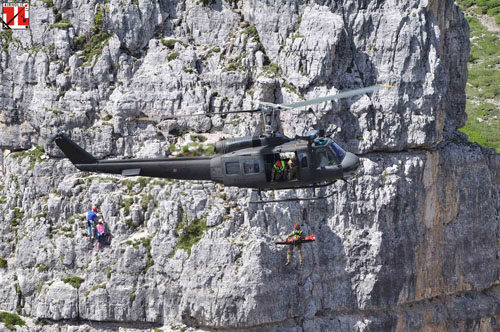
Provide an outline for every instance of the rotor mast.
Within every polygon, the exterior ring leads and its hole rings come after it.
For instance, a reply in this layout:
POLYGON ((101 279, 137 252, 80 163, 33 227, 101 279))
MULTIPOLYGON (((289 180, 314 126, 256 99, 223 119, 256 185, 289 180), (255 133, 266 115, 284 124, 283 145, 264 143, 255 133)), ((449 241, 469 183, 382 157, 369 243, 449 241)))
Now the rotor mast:
POLYGON ((274 137, 279 132, 280 128, 280 118, 279 109, 275 107, 268 105, 263 105, 262 110, 262 118, 264 129, 264 134, 267 136, 274 137))

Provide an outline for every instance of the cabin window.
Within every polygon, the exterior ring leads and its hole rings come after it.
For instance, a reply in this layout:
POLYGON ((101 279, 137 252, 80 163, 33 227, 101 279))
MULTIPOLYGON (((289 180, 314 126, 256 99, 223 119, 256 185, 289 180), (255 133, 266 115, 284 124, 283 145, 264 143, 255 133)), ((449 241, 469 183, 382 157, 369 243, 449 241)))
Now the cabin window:
POLYGON ((300 167, 303 168, 307 168, 308 166, 308 159, 306 154, 300 154, 299 159, 300 157, 300 167))
POLYGON ((225 164, 226 174, 230 175, 235 174, 240 174, 240 165, 239 161, 232 161, 230 162, 226 162, 225 164))
POLYGON ((244 173, 247 174, 255 173, 259 173, 260 170, 259 165, 259 160, 248 160, 243 162, 244 169, 244 173))

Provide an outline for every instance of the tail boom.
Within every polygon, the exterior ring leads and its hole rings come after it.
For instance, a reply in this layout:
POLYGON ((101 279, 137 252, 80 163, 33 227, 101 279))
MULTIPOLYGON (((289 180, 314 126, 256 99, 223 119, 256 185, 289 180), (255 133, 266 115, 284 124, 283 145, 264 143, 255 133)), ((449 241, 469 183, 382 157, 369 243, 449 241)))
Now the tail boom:
POLYGON ((77 168, 83 171, 117 174, 128 176, 142 176, 168 178, 186 180, 211 180, 210 171, 210 157, 199 157, 197 158, 175 158, 153 159, 108 160, 102 161, 92 164, 74 164, 77 168))
POLYGON ((55 137, 55 141, 58 146, 74 165, 77 168, 82 171, 116 174, 127 176, 142 176, 189 180, 211 180, 210 171, 210 163, 211 157, 174 158, 152 159, 130 159, 108 160, 98 160, 63 134, 59 134, 55 137))

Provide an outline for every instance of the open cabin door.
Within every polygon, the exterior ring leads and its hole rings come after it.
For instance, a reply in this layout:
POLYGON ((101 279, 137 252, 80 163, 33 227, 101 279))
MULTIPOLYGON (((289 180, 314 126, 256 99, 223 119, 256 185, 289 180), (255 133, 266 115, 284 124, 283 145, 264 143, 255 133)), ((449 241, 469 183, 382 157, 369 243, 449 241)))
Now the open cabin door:
POLYGON ((266 182, 296 182, 300 180, 300 162, 296 152, 283 152, 281 153, 277 153, 269 154, 264 157, 265 162, 266 178, 266 182))

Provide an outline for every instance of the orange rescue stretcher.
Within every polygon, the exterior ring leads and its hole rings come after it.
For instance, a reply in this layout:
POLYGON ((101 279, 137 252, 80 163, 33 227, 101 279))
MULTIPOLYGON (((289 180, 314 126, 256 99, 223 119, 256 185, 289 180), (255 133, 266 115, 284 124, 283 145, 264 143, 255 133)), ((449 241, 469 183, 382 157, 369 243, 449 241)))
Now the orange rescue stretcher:
POLYGON ((314 235, 310 235, 310 236, 303 238, 292 238, 285 240, 279 240, 274 242, 275 244, 280 245, 292 245, 300 243, 303 243, 312 242, 316 240, 314 235))

